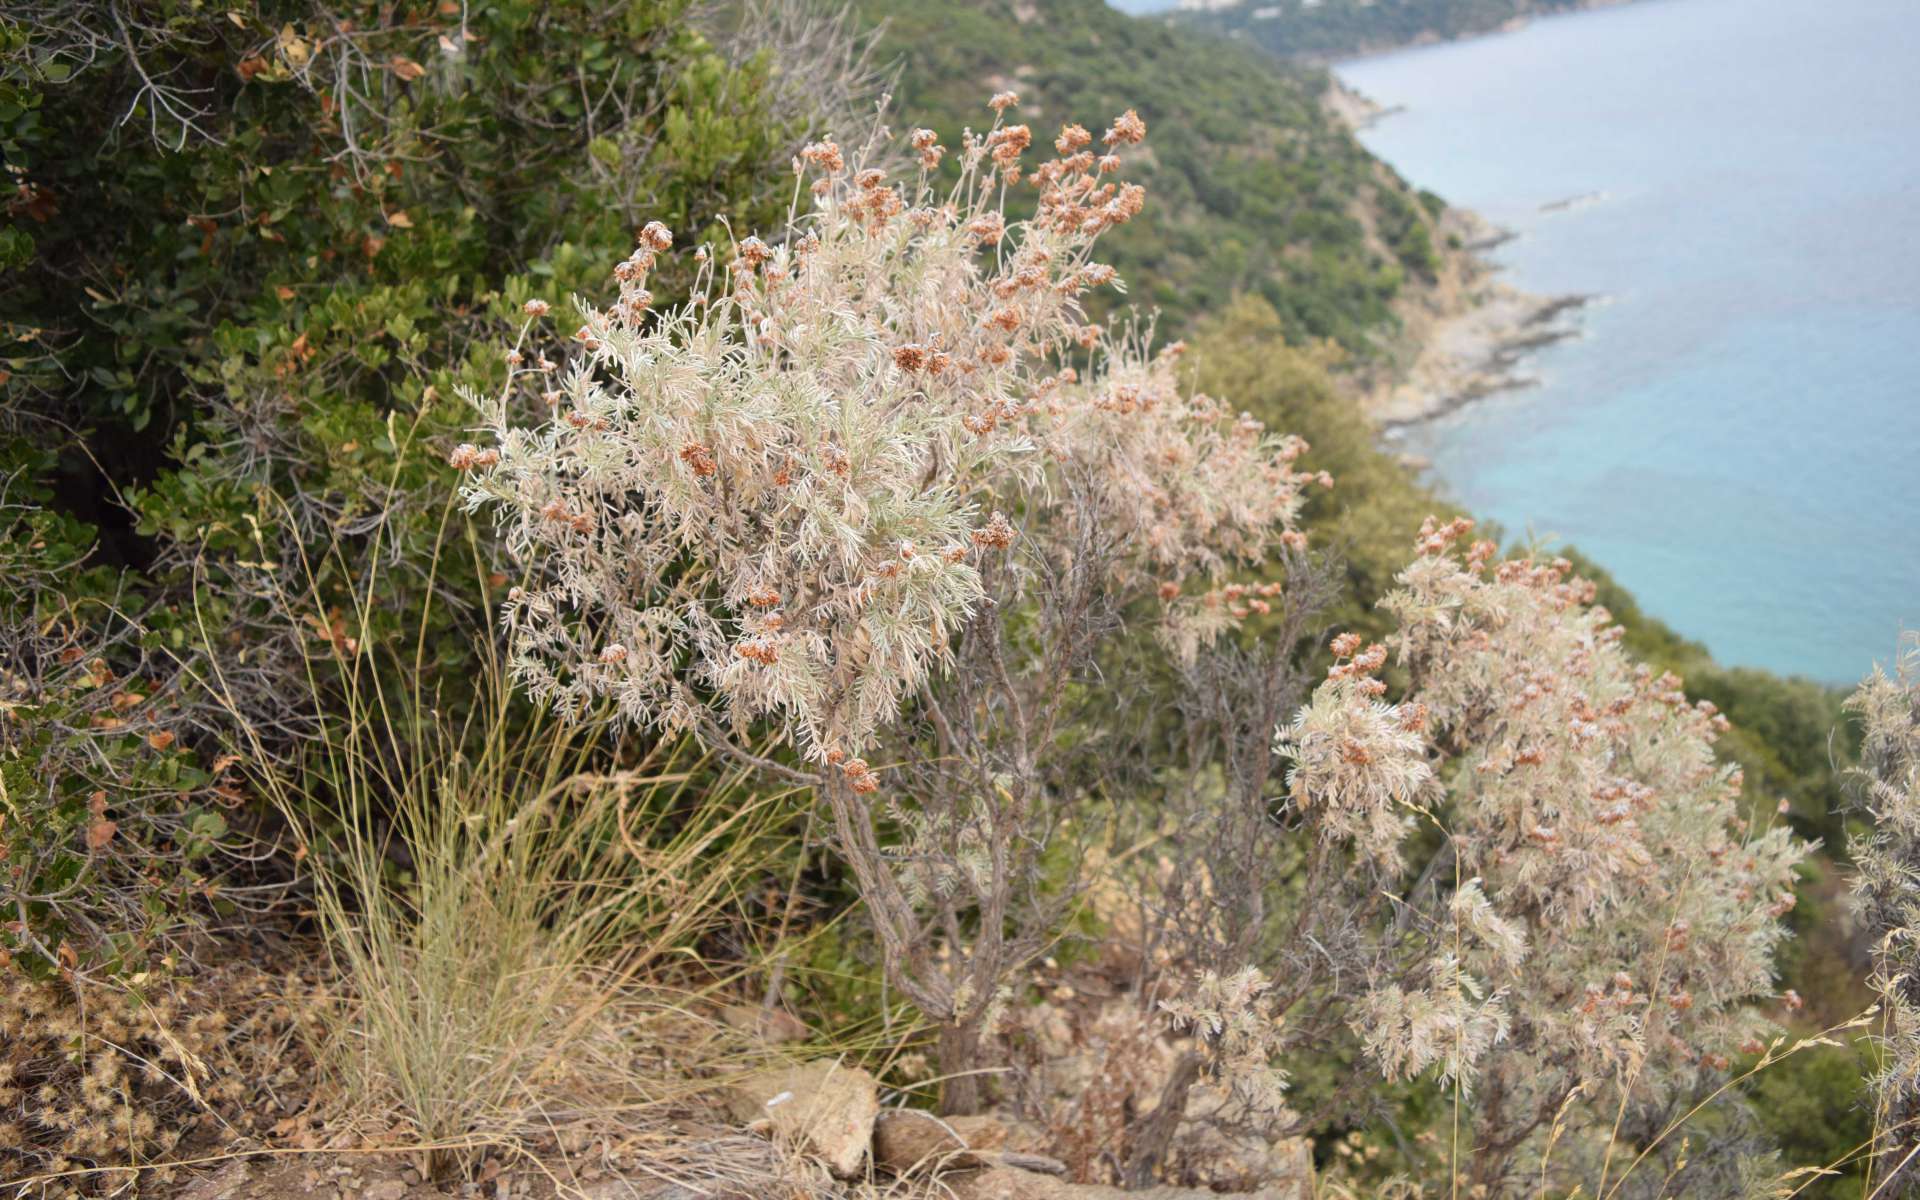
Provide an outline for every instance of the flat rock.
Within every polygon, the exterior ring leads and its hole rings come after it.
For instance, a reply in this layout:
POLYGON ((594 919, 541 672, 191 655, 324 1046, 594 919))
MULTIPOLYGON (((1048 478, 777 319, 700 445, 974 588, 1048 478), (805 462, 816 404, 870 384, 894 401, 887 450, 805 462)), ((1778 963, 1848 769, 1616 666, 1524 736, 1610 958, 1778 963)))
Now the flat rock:
POLYGON ((797 1146, 825 1163, 835 1176, 851 1179, 860 1175, 871 1144, 879 1111, 877 1082, 863 1069, 834 1062, 820 1061, 763 1071, 730 1085, 723 1095, 732 1117, 746 1123, 768 1122, 774 1137, 797 1146))
POLYGON ((1006 1167, 1047 1174, 1063 1174, 1065 1165, 1049 1157, 1007 1148, 1010 1134, 1006 1124, 989 1114, 940 1118, 921 1110, 893 1109, 882 1114, 875 1125, 873 1159, 875 1166, 901 1176, 916 1171, 928 1172, 1006 1167))
POLYGON ((919 1110, 895 1109, 882 1114, 875 1124, 872 1148, 873 1160, 876 1167, 901 1175, 917 1170, 959 1169, 984 1165, 966 1139, 950 1122, 919 1110))
POLYGON ((252 1181, 252 1170, 245 1160, 236 1159, 227 1163, 212 1174, 195 1178, 178 1193, 180 1200, 236 1200, 249 1194, 248 1186, 252 1181))

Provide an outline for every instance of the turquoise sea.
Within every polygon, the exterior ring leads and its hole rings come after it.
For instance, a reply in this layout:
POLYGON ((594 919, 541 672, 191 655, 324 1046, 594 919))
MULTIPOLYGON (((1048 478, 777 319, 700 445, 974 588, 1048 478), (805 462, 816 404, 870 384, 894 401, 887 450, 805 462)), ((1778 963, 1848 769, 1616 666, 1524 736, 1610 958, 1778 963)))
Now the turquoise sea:
POLYGON ((1365 142, 1409 179, 1516 232, 1493 256, 1527 291, 1599 294, 1578 338, 1542 350, 1526 365, 1541 385, 1492 397, 1403 435, 1407 450, 1430 457, 1439 484, 1514 535, 1551 535, 1602 561, 1655 614, 1725 661, 1845 683, 1892 654, 1901 629, 1920 629, 1920 3, 1908 0, 1645 0, 1536 22, 1520 31, 1341 64, 1341 78, 1394 112, 1363 134, 1365 142))

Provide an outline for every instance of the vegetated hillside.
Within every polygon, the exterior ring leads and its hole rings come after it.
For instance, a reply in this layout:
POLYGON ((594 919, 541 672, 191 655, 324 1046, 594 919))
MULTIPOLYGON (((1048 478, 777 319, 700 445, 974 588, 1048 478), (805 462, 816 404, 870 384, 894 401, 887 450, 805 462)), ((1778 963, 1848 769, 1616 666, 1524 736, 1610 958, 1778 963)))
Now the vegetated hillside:
MULTIPOLYGON (((975 219, 1002 234, 999 191, 903 240, 882 236, 894 194, 807 153, 831 200, 807 235, 783 219, 795 151, 867 110, 858 44, 780 35, 782 14, 709 42, 681 0, 436 5, 432 18, 356 0, 321 20, 282 2, 126 14, 116 49, 70 4, 0 27, 0 142, 18 187, 0 242, 0 596, 0 1177, 63 1195, 180 1194, 194 1163, 221 1172, 203 1191, 248 1198, 336 1190, 425 1200, 472 1178, 507 1192, 608 1173, 742 1195, 1058 1194, 1119 1179, 1271 1194, 1322 1171, 1322 1194, 1381 1195, 1402 1180, 1462 1179, 1479 1195, 1726 1195, 1744 1155, 1791 1180, 1884 1136, 1859 1102, 1866 1063, 1810 1038, 1770 1064, 1760 1104, 1720 1086, 1754 1056, 1729 1022, 1780 1014, 1766 953, 1790 925, 1781 978, 1824 1015, 1862 981, 1824 874, 1789 891, 1778 815, 1837 842, 1835 765, 1853 757, 1830 692, 1713 664, 1595 576, 1626 641, 1560 592, 1561 565, 1469 570, 1452 511, 1379 446, 1338 360, 1385 338, 1432 214, 1321 112, 1321 75, 1078 2, 1007 10, 897 9, 891 44, 909 63, 896 125, 985 123, 984 94, 1013 86, 1038 136, 1137 106, 1155 132, 1123 155, 1156 189, 1112 257, 1193 336, 1186 358, 1094 343, 1081 377, 1024 350, 988 297, 1028 289, 1046 344, 1066 337, 1085 225, 1019 230, 997 277, 975 273, 975 219), (668 696, 708 744, 623 726, 585 703, 551 723, 502 667, 510 633, 569 577, 601 593, 576 636, 515 640, 620 703, 668 696), (886 1098, 966 1109, 1004 1166, 928 1179, 960 1156, 875 1136, 886 1098), (795 755, 800 712, 853 698, 876 750, 795 755), (1671 666, 1734 721, 1716 747, 1746 768, 1739 812, 1710 782, 1710 717, 1651 676, 1671 666), (861 687, 805 687, 806 624, 819 619, 861 687), (681 308, 711 241, 734 298, 681 308), (1458 595, 1474 641, 1446 653, 1436 583, 1458 595), (1054 451, 1019 470, 1021 420, 1054 451), (456 395, 500 397, 486 433, 456 395), (284 1182, 240 1186, 263 1149, 284 1182), (1706 1094, 1719 1099, 1682 1129, 1667 1117, 1706 1094)), ((1904 742, 1920 703, 1881 682, 1864 759, 1891 830, 1920 828, 1904 742)), ((1920 860, 1906 832, 1863 855, 1894 885, 1920 860)), ((1906 914, 1885 906, 1859 939, 1907 953, 1906 914)))
MULTIPOLYGON (((1796 935, 1780 953, 1782 984, 1803 995, 1815 1022, 1837 1023, 1866 1005, 1854 958, 1860 948, 1846 936, 1833 936, 1845 907, 1847 824, 1845 771, 1861 757, 1857 729, 1842 711, 1843 693, 1812 681, 1716 663, 1708 651, 1642 611, 1630 593, 1600 565, 1569 547, 1551 547, 1598 587, 1598 599, 1625 630, 1625 644, 1638 660, 1681 677, 1689 699, 1711 702, 1732 723, 1716 745, 1720 754, 1742 770, 1742 807, 1757 830, 1783 822, 1820 847, 1803 865, 1797 903, 1787 918, 1796 935)), ((1195 386, 1231 400, 1270 426, 1297 432, 1313 446, 1303 463, 1333 473, 1336 487, 1311 498, 1302 521, 1313 543, 1340 563, 1341 593, 1326 615, 1330 625, 1380 639, 1392 632, 1379 600, 1393 590, 1407 551, 1404 531, 1428 512, 1451 518, 1459 512, 1380 446, 1344 388, 1314 353, 1283 344, 1274 312, 1258 300, 1243 299, 1197 325, 1190 355, 1195 386)), ((1835 1161, 1868 1136, 1862 1114, 1850 1106, 1859 1071, 1848 1059, 1799 1060, 1774 1069, 1767 1086, 1802 1103, 1831 1103, 1831 1118, 1809 1126, 1791 1106, 1764 1108, 1761 1119, 1770 1136, 1796 1148, 1796 1161, 1835 1161)), ((1808 1194, 1849 1195, 1836 1183, 1808 1194)))
POLYGON ((1492 31, 1530 16, 1594 7, 1608 0, 1189 0, 1166 19, 1181 26, 1241 39, 1281 57, 1323 61, 1426 42, 1454 39, 1492 31))
MULTIPOLYGON (((1122 14, 1097 0, 865 1, 863 14, 885 21, 881 52, 902 65, 893 110, 897 121, 930 121, 951 145, 962 126, 989 126, 988 95, 1009 88, 1022 98, 1008 118, 1030 124, 1041 142, 1070 120, 1092 127, 1131 106, 1145 118, 1150 132, 1131 169, 1150 189, 1142 217, 1102 238, 1100 254, 1118 266, 1130 292, 1114 302, 1160 312, 1160 337, 1197 336, 1202 385, 1273 425, 1302 433, 1315 446, 1307 461, 1341 482, 1309 511, 1318 536, 1343 556, 1348 581, 1341 619, 1371 634, 1380 617, 1372 609, 1405 559, 1405 530, 1445 504, 1377 446, 1342 375, 1398 332, 1392 301, 1408 299, 1428 278, 1413 262, 1445 271, 1452 251, 1435 247, 1440 198, 1411 190, 1359 144, 1321 102, 1328 76, 1316 66, 1278 64, 1209 36, 1122 14), (1339 343, 1348 357, 1302 348, 1317 338, 1339 343)), ((1803 833, 1839 844, 1838 790, 1826 738, 1838 723, 1839 694, 1809 682, 1720 666, 1701 648, 1640 613, 1629 594, 1583 558, 1582 573, 1602 580, 1604 600, 1627 626, 1640 656, 1686 677, 1690 693, 1727 709, 1737 729, 1722 746, 1746 766, 1750 802, 1769 807, 1785 796, 1803 833)), ((1395 12, 1449 13, 1459 31, 1493 11, 1548 7, 1528 0, 1476 0, 1415 4, 1381 1, 1373 19, 1389 23, 1395 12)))
MULTIPOLYGON (((100 41, 86 6, 49 6, 32 19, 0 20, 0 145, 16 190, 0 228, 0 536, 0 676, 40 714, 23 760, 0 728, 0 788, 15 806, 0 832, 0 901, 14 914, 0 936, 0 962, 43 946, 80 946, 81 964, 142 962, 184 902, 147 903, 148 883, 216 875, 231 807, 193 757, 209 761, 207 704, 264 702, 258 727, 287 742, 312 733, 292 711, 304 642, 243 576, 290 562, 314 564, 306 610, 342 610, 375 561, 406 583, 380 589, 383 612, 475 611, 485 588, 427 582, 452 472, 444 453, 472 419, 456 390, 496 386, 526 299, 597 293, 646 220, 666 220, 687 241, 766 224, 785 208, 789 156, 828 115, 808 115, 835 87, 832 60, 808 61, 808 95, 784 87, 784 42, 718 45, 693 30, 679 1, 442 7, 421 20, 370 0, 316 16, 271 2, 171 13, 119 45, 100 41), (187 656, 212 627, 246 666, 216 702, 187 656), (115 841, 89 847, 73 832, 99 789, 115 797, 115 841), (343 109, 334 71, 364 71, 343 109), (106 678, 141 681, 110 703, 106 678)), ((478 660, 471 639, 440 636, 420 675, 468 683, 478 660)), ((654 284, 664 304, 685 287, 685 270, 654 284)))
POLYGON ((1150 130, 1133 175, 1148 187, 1147 211, 1101 246, 1141 308, 1160 310, 1160 333, 1178 337, 1200 313, 1216 310, 1237 294, 1256 294, 1274 306, 1289 340, 1332 339, 1358 360, 1378 357, 1396 329, 1395 301, 1433 279, 1443 266, 1434 223, 1443 203, 1417 193, 1365 150, 1323 103, 1329 78, 1317 68, 1277 64, 1254 51, 1156 21, 1128 17, 1099 0, 863 0, 862 13, 885 24, 881 52, 901 63, 895 120, 931 123, 951 145, 963 127, 985 128, 993 119, 985 101, 996 91, 1014 90, 1022 101, 1007 119, 1032 125, 1037 142, 1050 142, 1062 124, 1076 121, 1096 132, 1127 107, 1138 110, 1150 130))
MULTIPOLYGON (((1242 299, 1197 325, 1192 352, 1195 386, 1230 400, 1270 426, 1296 431, 1312 445, 1304 463, 1331 472, 1337 485, 1309 501, 1303 521, 1315 543, 1340 559, 1346 582, 1333 614, 1340 625, 1377 638, 1387 633, 1377 601, 1394 587, 1393 576, 1406 558, 1405 530, 1430 512, 1447 518, 1460 512, 1382 447, 1320 355, 1283 344, 1274 312, 1258 300, 1242 299)), ((1691 698, 1709 700, 1727 714, 1734 727, 1721 739, 1720 748, 1744 769, 1748 803, 1771 814, 1784 799, 1787 815, 1801 834, 1836 850, 1845 840, 1844 801, 1838 769, 1858 756, 1842 716, 1840 691, 1802 678, 1784 678, 1759 669, 1721 665, 1702 647, 1642 611, 1629 591, 1575 547, 1553 546, 1547 551, 1567 555, 1580 575, 1598 584, 1598 599, 1624 628, 1626 644, 1640 660, 1682 676, 1691 698)))

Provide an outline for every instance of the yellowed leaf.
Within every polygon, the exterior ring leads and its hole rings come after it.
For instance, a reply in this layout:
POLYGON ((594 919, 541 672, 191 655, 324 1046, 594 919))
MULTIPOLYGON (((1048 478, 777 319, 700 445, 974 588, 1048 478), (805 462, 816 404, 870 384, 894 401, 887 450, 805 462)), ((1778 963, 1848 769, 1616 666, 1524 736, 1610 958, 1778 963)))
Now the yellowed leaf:
POLYGON ((290 23, 281 30, 278 40, 281 53, 289 65, 297 69, 305 65, 311 54, 311 47, 298 33, 290 23))

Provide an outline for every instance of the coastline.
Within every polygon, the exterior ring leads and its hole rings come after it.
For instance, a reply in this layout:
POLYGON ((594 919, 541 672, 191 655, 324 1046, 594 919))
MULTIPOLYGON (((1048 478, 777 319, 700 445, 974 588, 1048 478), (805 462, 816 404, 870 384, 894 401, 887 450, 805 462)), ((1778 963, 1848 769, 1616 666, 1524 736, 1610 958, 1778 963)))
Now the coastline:
MULTIPOLYGON (((1533 386, 1539 381, 1523 369, 1531 352, 1581 333, 1579 313, 1597 297, 1582 294, 1542 295, 1525 291, 1499 277, 1503 269, 1489 253, 1515 235, 1470 210, 1449 206, 1435 224, 1445 246, 1439 276, 1432 284, 1404 294, 1396 306, 1401 328, 1387 361, 1353 375, 1360 409, 1385 433, 1437 419, 1487 396, 1533 386)), ((1330 75, 1326 104, 1353 132, 1394 113, 1330 75)))
MULTIPOLYGON (((1406 50, 1521 32, 1534 22, 1630 4, 1635 0, 1575 0, 1570 4, 1555 8, 1522 12, 1494 25, 1445 34, 1437 30, 1425 30, 1409 38, 1361 42, 1350 50, 1339 53, 1302 55, 1299 60, 1330 68, 1338 63, 1393 54, 1406 50)), ((1176 6, 1175 12, 1186 7, 1184 3, 1176 6)))
POLYGON ((1596 298, 1585 295, 1543 295, 1527 292, 1497 277, 1498 268, 1480 255, 1484 252, 1468 249, 1467 286, 1439 290, 1403 315, 1403 339, 1411 354, 1399 364, 1362 381, 1360 406, 1383 433, 1438 419, 1488 396, 1537 385, 1539 379, 1524 369, 1532 352, 1581 333, 1579 313, 1596 298))

